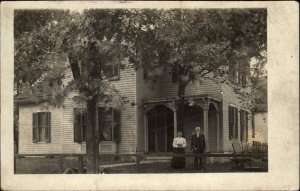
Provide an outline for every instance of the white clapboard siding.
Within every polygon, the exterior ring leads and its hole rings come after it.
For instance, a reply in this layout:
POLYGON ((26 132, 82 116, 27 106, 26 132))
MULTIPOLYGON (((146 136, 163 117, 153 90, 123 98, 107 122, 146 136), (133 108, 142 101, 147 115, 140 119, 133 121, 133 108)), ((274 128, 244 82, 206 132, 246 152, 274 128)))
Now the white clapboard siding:
POLYGON ((62 136, 61 125, 61 120, 62 112, 61 108, 48 107, 50 108, 46 109, 40 105, 26 104, 28 105, 20 105, 19 108, 19 154, 42 154, 61 153, 62 151, 61 140, 62 136), (32 121, 33 113, 36 112, 51 112, 51 143, 33 143, 32 121))
MULTIPOLYGON (((204 79, 206 80, 191 82, 189 83, 186 88, 185 93, 186 96, 203 95, 209 95, 218 98, 222 97, 221 96, 220 92, 221 90, 221 85, 220 85, 213 81, 208 79, 204 79)), ((172 82, 172 76, 170 72, 171 69, 167 69, 164 73, 165 74, 160 77, 160 97, 177 97, 178 93, 178 83, 176 83, 172 82)))
POLYGON ((145 145, 145 139, 144 134, 145 136, 144 117, 144 112, 143 101, 149 101, 158 100, 160 97, 159 93, 160 91, 158 82, 156 83, 150 80, 145 80, 143 77, 143 70, 141 69, 136 72, 136 85, 137 105, 137 111, 136 115, 137 123, 137 140, 138 144, 137 147, 137 151, 144 151, 145 145))
MULTIPOLYGON (((134 152, 137 146, 137 142, 136 115, 136 109, 137 105, 131 105, 131 103, 125 103, 120 111, 121 119, 120 121, 121 125, 121 141, 119 145, 119 153, 125 153, 134 152)), ((75 94, 70 94, 64 103, 63 118, 62 127, 63 125, 63 153, 86 153, 85 143, 74 143, 73 111, 73 108, 76 106, 72 99, 75 94)), ((120 71, 120 79, 118 80, 112 81, 112 83, 122 96, 126 96, 132 103, 136 103, 136 77, 134 69, 125 69, 120 71)), ((106 149, 110 147, 115 151, 117 150, 112 148, 116 145, 112 142, 106 142, 100 144, 100 152, 102 152, 101 147, 104 151, 109 153, 110 151, 106 149)), ((66 74, 67 77, 72 78, 70 69, 66 74)))
MULTIPOLYGON (((231 86, 227 84, 222 84, 223 98, 223 140, 224 150, 230 150, 231 148, 231 146, 229 138, 229 119, 228 106, 232 106, 238 108, 239 111, 241 111, 240 110, 242 107, 241 98, 240 100, 237 94, 236 94, 231 86)), ((238 113, 238 138, 240 141, 240 112, 239 112, 238 113)), ((249 115, 248 120, 248 130, 250 131, 252 127, 251 119, 251 115, 249 115)), ((252 135, 248 133, 248 137, 250 137, 252 135)))

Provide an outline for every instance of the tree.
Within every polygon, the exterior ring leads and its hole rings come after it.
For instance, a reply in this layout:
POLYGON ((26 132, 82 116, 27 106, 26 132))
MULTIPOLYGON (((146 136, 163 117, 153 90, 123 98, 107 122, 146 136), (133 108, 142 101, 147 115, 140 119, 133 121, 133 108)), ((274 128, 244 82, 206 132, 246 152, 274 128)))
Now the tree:
MULTIPOLYGON (((135 39, 128 39, 130 42, 128 50, 131 50, 130 54, 130 60, 137 66, 141 66, 147 71, 149 76, 153 79, 162 74, 162 69, 173 67, 178 75, 177 81, 178 85, 178 129, 184 131, 184 122, 185 88, 189 82, 200 80, 204 78, 209 78, 219 83, 226 83, 233 87, 238 93, 242 88, 230 82, 229 77, 231 72, 229 68, 235 67, 238 63, 245 66, 249 65, 250 60, 254 58, 258 60, 253 75, 248 77, 249 85, 255 91, 255 82, 264 66, 266 62, 266 50, 267 46, 266 39, 266 19, 267 13, 265 9, 208 9, 202 10, 180 9, 173 9, 169 10, 141 10, 137 11, 138 16, 134 14, 124 16, 129 22, 131 36, 124 35, 129 38, 135 37, 135 39)), ((244 94, 240 94, 245 101, 249 101, 249 92, 244 91, 244 94)))
MULTIPOLYGON (((34 87, 38 86, 42 82, 53 78, 57 81, 60 88, 57 89, 48 96, 48 102, 59 106, 70 91, 77 91, 79 95, 76 101, 86 102, 88 123, 86 130, 86 139, 87 173, 96 173, 97 169, 99 148, 99 130, 95 127, 96 119, 95 112, 97 99, 107 97, 115 102, 114 107, 119 107, 118 103, 122 104, 123 100, 121 96, 110 84, 102 69, 103 65, 119 64, 122 58, 121 49, 121 45, 115 42, 114 29, 115 25, 111 25, 112 20, 116 19, 119 11, 101 10, 97 11, 97 15, 93 10, 85 12, 81 14, 76 12, 51 10, 40 10, 36 12, 27 11, 19 13, 15 15, 15 25, 21 24, 15 27, 15 84, 16 94, 24 93, 24 89, 30 89, 32 96, 35 96, 34 87), (62 54, 66 54, 70 63, 71 68, 74 79, 67 86, 63 87, 61 81, 64 77, 62 72, 53 72, 55 67, 51 61, 54 57, 62 54), (32 26, 32 19, 37 19, 38 22, 32 26)), ((44 89, 38 93, 45 94, 50 93, 44 89)))

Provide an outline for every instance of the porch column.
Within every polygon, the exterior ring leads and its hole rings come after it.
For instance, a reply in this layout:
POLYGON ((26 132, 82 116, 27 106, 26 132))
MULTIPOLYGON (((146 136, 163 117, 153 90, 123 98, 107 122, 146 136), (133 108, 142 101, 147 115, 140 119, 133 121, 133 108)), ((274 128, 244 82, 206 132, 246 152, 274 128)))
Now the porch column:
POLYGON ((144 148, 145 152, 148 152, 148 119, 147 114, 148 113, 144 112, 144 139, 145 143, 144 144, 144 148))
POLYGON ((177 137, 177 112, 178 111, 174 110, 174 138, 177 137))
POLYGON ((217 152, 219 152, 220 138, 220 134, 219 136, 220 132, 220 112, 217 112, 216 114, 217 120, 216 118, 217 126, 217 152))
POLYGON ((208 106, 205 106, 208 104, 204 104, 206 105, 203 107, 203 115, 204 129, 204 133, 206 144, 207 149, 209 152, 209 146, 208 142, 209 144, 208 129, 208 108, 209 110, 208 106))

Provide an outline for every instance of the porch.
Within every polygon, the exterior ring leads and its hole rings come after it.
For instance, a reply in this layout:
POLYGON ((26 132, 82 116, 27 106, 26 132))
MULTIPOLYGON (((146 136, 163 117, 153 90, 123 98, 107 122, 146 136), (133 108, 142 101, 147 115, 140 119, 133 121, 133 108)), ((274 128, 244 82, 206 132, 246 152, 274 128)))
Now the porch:
MULTIPOLYGON (((195 127, 199 126, 204 133, 206 140, 207 150, 210 152, 218 152, 223 151, 223 143, 222 106, 222 101, 207 95, 203 95, 201 96, 185 97, 186 103, 184 107, 185 113, 184 122, 183 137, 186 138, 187 144, 186 152, 190 152, 191 150, 190 146, 192 134, 196 132, 194 132, 195 127)), ((177 113, 178 103, 178 99, 163 99, 165 100, 145 101, 144 104, 144 134, 145 146, 144 150, 146 153, 161 152, 172 152, 172 146, 173 138, 177 137, 178 125, 177 113)))

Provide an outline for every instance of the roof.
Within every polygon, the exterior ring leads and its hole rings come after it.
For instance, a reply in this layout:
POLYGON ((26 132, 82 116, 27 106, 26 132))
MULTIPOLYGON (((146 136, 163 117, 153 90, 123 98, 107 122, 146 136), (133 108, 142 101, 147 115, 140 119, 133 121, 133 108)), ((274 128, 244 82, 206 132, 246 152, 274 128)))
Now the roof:
POLYGON ((67 62, 66 57, 60 56, 53 56, 53 60, 55 60, 51 63, 54 65, 53 69, 48 73, 46 78, 42 81, 41 82, 37 82, 32 88, 28 88, 24 90, 21 94, 15 96, 14 99, 15 102, 20 104, 37 103, 48 101, 55 91, 61 89, 61 86, 63 74, 67 65, 67 62))

